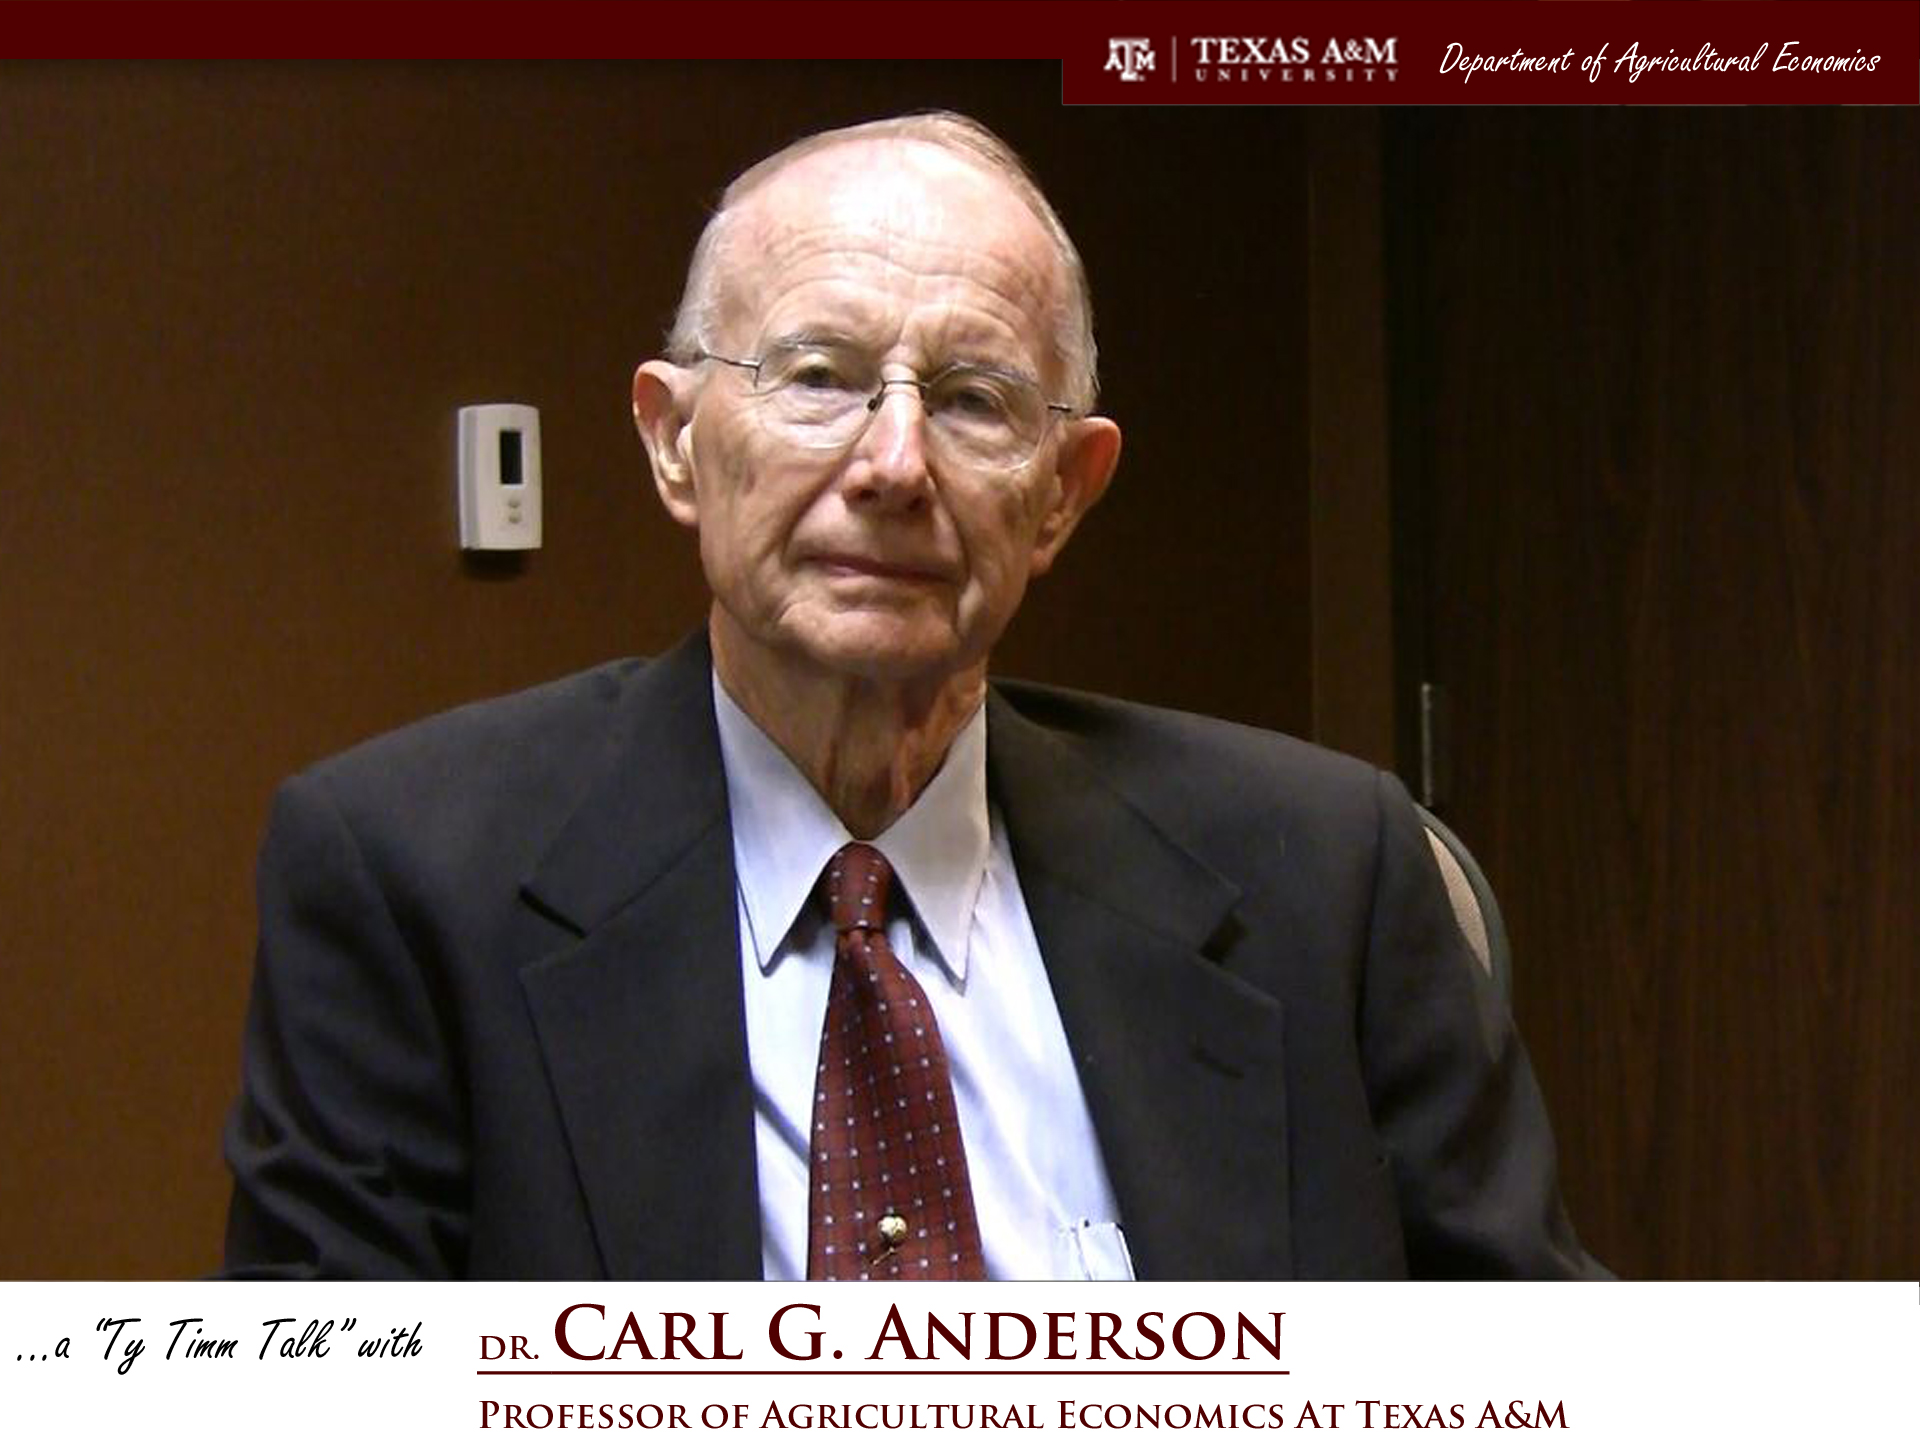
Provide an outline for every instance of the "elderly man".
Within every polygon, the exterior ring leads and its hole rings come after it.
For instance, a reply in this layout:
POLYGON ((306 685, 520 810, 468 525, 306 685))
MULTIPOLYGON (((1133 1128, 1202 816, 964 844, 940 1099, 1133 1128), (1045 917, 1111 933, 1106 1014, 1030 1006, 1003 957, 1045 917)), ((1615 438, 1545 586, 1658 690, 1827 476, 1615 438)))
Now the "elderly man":
POLYGON ((990 648, 1108 484, 1121 446, 1117 426, 1092 413, 1094 352, 1084 272, 1065 230, 1010 150, 971 120, 926 115, 815 135, 736 180, 700 242, 667 358, 639 367, 632 406, 663 505, 696 535, 714 598, 705 633, 653 663, 627 662, 422 723, 315 768, 282 788, 262 859, 260 951, 241 1098, 227 1136, 236 1181, 227 1253, 234 1272, 363 1276, 903 1278, 1565 1275, 1590 1269, 1562 1217, 1541 1101, 1504 1011, 1475 978, 1410 803, 1390 778, 1286 738, 1094 698, 986 682, 990 648))

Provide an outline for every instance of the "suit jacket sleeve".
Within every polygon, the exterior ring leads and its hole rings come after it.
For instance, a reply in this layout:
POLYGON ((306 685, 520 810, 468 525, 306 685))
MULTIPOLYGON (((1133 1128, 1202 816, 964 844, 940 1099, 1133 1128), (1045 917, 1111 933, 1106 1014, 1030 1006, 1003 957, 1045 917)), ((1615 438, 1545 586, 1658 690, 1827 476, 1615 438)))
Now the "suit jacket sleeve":
POLYGON ((289 780, 276 797, 258 872, 260 939, 244 1041, 242 1091, 226 1130, 225 1149, 235 1180, 226 1241, 227 1274, 281 1278, 445 1278, 462 1270, 467 1228, 465 1125, 455 1057, 432 984, 349 827, 318 777, 289 780))
POLYGON ((1607 1273, 1579 1247, 1559 1198, 1553 1138, 1542 1098, 1508 1011, 1460 934, 1418 817, 1397 780, 1379 776, 1380 838, 1360 1016, 1363 1065, 1377 1128, 1392 1167, 1411 1275, 1417 1278, 1603 1278, 1607 1273))

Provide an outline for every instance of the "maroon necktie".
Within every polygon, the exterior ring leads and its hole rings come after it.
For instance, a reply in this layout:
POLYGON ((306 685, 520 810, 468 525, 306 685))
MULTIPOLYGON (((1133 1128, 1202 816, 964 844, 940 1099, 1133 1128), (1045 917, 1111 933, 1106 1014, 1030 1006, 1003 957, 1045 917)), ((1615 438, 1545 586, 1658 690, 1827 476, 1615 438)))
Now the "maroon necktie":
POLYGON ((817 1072, 810 1173, 808 1279, 985 1279, 985 1270, 948 1064, 931 1004, 891 948, 884 931, 891 867, 874 847, 853 842, 830 860, 822 882, 836 934, 835 961, 817 1072))

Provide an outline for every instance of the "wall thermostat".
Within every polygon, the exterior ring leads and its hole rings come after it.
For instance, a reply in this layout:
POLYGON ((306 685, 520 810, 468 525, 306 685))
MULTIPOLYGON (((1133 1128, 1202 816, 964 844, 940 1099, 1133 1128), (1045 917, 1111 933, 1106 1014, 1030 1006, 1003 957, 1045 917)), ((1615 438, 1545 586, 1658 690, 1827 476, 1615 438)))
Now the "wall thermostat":
POLYGON ((488 551, 533 549, 541 545, 541 472, 539 416, 536 408, 517 404, 492 404, 463 407, 458 412, 458 484, 460 543, 463 549, 488 551))

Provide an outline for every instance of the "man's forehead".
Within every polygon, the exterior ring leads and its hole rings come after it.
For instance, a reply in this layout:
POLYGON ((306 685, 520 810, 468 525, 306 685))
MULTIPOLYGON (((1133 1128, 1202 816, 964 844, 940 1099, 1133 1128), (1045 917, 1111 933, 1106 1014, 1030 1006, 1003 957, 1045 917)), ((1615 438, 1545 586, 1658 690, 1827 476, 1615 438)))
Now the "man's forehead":
POLYGON ((846 254, 873 253, 894 244, 1000 259, 1009 281, 1030 292, 1035 300, 1057 301, 1062 280, 1057 252, 1046 229, 1005 177, 945 147, 922 141, 894 138, 836 144, 797 159, 737 202, 736 237, 722 260, 722 288, 734 301, 752 306, 763 285, 781 283, 783 268, 799 256, 830 266, 843 242, 846 254))
POLYGON ((852 226, 899 214, 984 206, 992 218, 1004 220, 1001 210, 1032 215, 1006 178, 978 160, 932 141, 888 136, 831 144, 797 158, 772 175, 741 201, 763 223, 776 223, 794 217, 829 218, 852 226))

